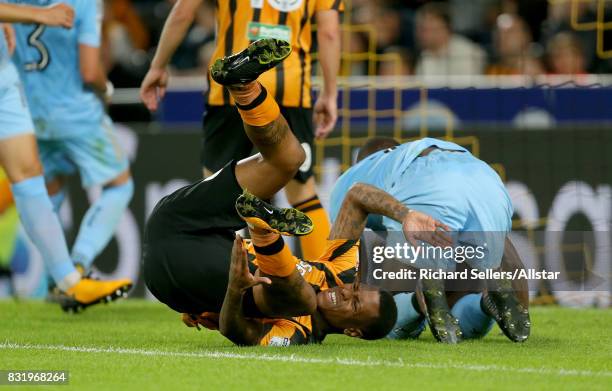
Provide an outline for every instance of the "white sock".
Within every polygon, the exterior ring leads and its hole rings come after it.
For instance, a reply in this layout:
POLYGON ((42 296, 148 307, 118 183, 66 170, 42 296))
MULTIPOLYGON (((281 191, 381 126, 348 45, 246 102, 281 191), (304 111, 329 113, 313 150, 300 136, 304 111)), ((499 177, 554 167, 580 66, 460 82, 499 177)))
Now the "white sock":
POLYGON ((67 291, 78 283, 81 279, 81 275, 78 271, 74 271, 69 274, 56 284, 61 291, 65 292, 67 291))

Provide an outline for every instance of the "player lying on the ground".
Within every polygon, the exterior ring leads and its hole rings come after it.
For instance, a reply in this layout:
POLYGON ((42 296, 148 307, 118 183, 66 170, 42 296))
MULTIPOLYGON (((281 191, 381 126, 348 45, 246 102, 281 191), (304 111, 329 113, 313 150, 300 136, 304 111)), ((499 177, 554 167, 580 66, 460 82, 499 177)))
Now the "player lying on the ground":
POLYGON ((451 245, 450 239, 440 230, 446 227, 424 214, 410 210, 385 192, 366 184, 355 184, 346 195, 337 220, 331 230, 326 251, 315 261, 301 261, 292 255, 279 234, 306 234, 311 231, 311 221, 296 209, 278 209, 248 194, 242 195, 236 202, 236 210, 248 224, 257 271, 253 273, 249 270, 247 251, 239 237, 234 241, 228 285, 219 320, 219 329, 224 336, 239 345, 283 345, 321 342, 327 334, 338 333, 365 339, 378 339, 388 334, 396 319, 396 309, 391 294, 353 281, 358 260, 358 243, 369 213, 383 215, 403 223, 408 238, 417 237, 438 245, 451 245), (248 289, 256 305, 262 312, 261 316, 246 315, 244 305, 248 289), (288 316, 292 312, 293 318, 271 318, 265 315, 288 316))
MULTIPOLYGON (((290 47, 282 41, 266 39, 254 43, 244 51, 219 61, 212 68, 211 77, 227 87, 241 113, 247 135, 259 149, 260 154, 237 163, 231 162, 213 176, 178 190, 160 201, 148 221, 145 234, 143 259, 145 280, 149 289, 159 300, 178 312, 198 315, 206 312, 219 313, 227 290, 231 254, 236 231, 247 226, 236 211, 234 203, 245 189, 261 199, 270 198, 291 179, 306 157, 304 151, 282 117, 275 101, 256 80, 261 73, 282 61, 289 53, 290 47)), ((310 313, 313 309, 278 302, 278 297, 268 305, 248 289, 242 305, 245 315, 250 317, 295 316, 310 313)), ((344 268, 334 265, 333 272, 315 262, 301 265, 312 270, 322 287, 335 287, 354 279, 354 261, 344 268)), ((334 258, 352 249, 356 243, 349 243, 330 256, 334 258)), ((374 306, 380 309, 380 293, 370 293, 374 306)), ((355 294, 359 295, 362 288, 357 287, 355 294)), ((340 292, 356 290, 352 287, 340 292)))
MULTIPOLYGON (((388 138, 378 138, 370 141, 360 151, 357 163, 341 176, 332 191, 330 211, 332 220, 336 218, 345 194, 355 182, 367 183, 386 191, 405 205, 429 215, 447 225, 452 231, 457 233, 457 245, 484 246, 484 258, 465 260, 471 268, 483 270, 500 268, 506 237, 511 228, 512 205, 501 179, 486 163, 476 158, 464 148, 454 143, 428 138, 400 145, 395 140, 388 138)), ((487 280, 481 307, 480 300, 474 300, 475 311, 483 311, 484 315, 494 317, 505 334, 513 341, 524 341, 529 336, 530 326, 528 309, 519 302, 509 280, 487 280)), ((420 279, 426 310, 426 316, 432 332, 439 341, 450 343, 459 342, 462 338, 461 322, 452 315, 445 297, 444 281, 437 279, 420 279)), ((457 265, 454 259, 420 257, 413 266, 421 269, 454 271, 457 265)), ((392 232, 401 232, 401 226, 386 217, 372 222, 372 227, 392 232)))
POLYGON ((180 313, 200 314, 207 311, 218 313, 221 309, 227 285, 231 251, 236 231, 245 227, 245 223, 236 212, 234 203, 244 189, 261 198, 268 199, 285 186, 299 168, 305 158, 304 150, 290 130, 275 101, 256 80, 260 74, 280 63, 292 50, 285 41, 266 39, 255 42, 242 52, 218 61, 211 71, 211 76, 226 87, 237 104, 247 135, 259 150, 259 154, 239 162, 232 161, 212 176, 178 190, 160 201, 149 218, 145 231, 143 254, 144 277, 149 290, 161 301, 180 313))
MULTIPOLYGON (((282 114, 309 157, 285 188, 286 199, 295 207, 303 211, 315 221, 315 228, 311 234, 298 237, 302 252, 308 259, 314 259, 323 252, 331 225, 327 213, 323 208, 317 194, 313 169, 316 157, 314 150, 315 121, 317 138, 323 138, 334 129, 337 118, 337 79, 340 62, 340 15, 344 8, 343 1, 324 0, 280 2, 276 1, 227 1, 215 2, 214 12, 216 37, 214 50, 211 54, 211 63, 231 52, 238 52, 258 38, 283 36, 291 43, 293 51, 279 70, 267 72, 259 80, 277 100, 282 114), (317 101, 311 102, 312 53, 316 50, 322 76, 317 101)), ((242 130, 242 122, 239 114, 224 87, 210 80, 205 96, 206 109, 203 117, 201 161, 205 178, 218 170, 231 160, 239 160, 251 155, 254 146, 242 130)), ((164 25, 150 68, 141 85, 141 97, 146 106, 154 112, 158 106, 157 97, 164 94, 168 79, 168 66, 180 42, 186 38, 202 6, 207 3, 212 7, 212 0, 182 0, 172 2, 173 6, 164 25)))
MULTIPOLYGON (((27 234, 41 254, 46 269, 51 275, 58 288, 65 294, 66 301, 62 303, 62 308, 75 310, 98 303, 109 301, 124 295, 132 284, 130 280, 100 281, 84 277, 77 271, 71 259, 60 222, 47 193, 34 132, 34 125, 23 95, 23 90, 17 71, 10 58, 11 54, 15 48, 15 35, 12 26, 0 24, 0 164, 4 169, 11 185, 10 189, 23 226, 27 234)), ((0 4, 0 22, 25 23, 36 23, 36 31, 42 32, 47 26, 65 27, 54 29, 65 32, 74 25, 74 10, 66 4, 56 4, 43 8, 24 5, 0 4)), ((31 34, 24 44, 40 49, 41 60, 49 64, 46 48, 39 40, 39 35, 31 34)), ((48 95, 48 89, 38 87, 48 95)), ((57 106, 58 102, 53 100, 53 105, 57 106)), ((60 62, 58 66, 67 66, 60 62)))

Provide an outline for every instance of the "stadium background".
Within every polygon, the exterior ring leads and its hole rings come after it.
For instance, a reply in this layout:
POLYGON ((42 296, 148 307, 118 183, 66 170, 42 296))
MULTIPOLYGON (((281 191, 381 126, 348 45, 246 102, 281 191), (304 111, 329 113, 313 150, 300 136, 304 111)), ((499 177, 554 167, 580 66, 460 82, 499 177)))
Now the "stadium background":
MULTIPOLYGON (((611 90, 612 56, 612 1, 600 0, 500 1, 496 0, 448 1, 453 19, 453 31, 473 41, 478 49, 461 55, 478 57, 469 62, 479 63, 482 52, 486 59, 469 74, 455 74, 454 65, 467 59, 455 56, 448 61, 444 74, 421 74, 418 65, 421 57, 414 31, 415 10, 427 1, 381 1, 347 0, 342 28, 343 48, 340 81, 340 119, 333 134, 316 145, 316 171, 324 205, 337 176, 350 165, 354 152, 371 135, 390 135, 404 141, 426 136, 446 138, 469 148, 473 153, 492 164, 506 182, 516 210, 514 239, 527 265, 544 265, 548 262, 561 262, 570 278, 577 275, 586 280, 597 277, 592 271, 602 271, 607 279, 611 274, 612 175, 611 90), (546 241, 546 232, 594 230, 604 234, 580 240, 566 238, 558 242, 546 241), (518 66, 510 69, 495 65, 510 63, 503 56, 517 57, 502 42, 520 42, 518 66), (564 31, 576 38, 560 49, 551 44, 564 31), (555 63, 555 56, 563 57, 571 66, 564 68, 555 63), (510 21, 524 20, 516 30, 510 21)), ((132 159, 136 190, 129 212, 123 218, 115 239, 95 263, 101 274, 133 277, 137 283, 134 296, 148 295, 140 278, 140 245, 145 219, 161 196, 199 177, 200 124, 206 79, 202 76, 213 47, 214 32, 210 5, 204 5, 187 39, 174 58, 170 90, 159 113, 151 116, 138 101, 138 88, 172 1, 107 0, 105 20, 105 64, 118 90, 109 111, 118 124, 123 145, 132 159)), ((14 207, 0 213, 0 266, 13 272, 14 279, 0 281, 0 296, 15 291, 21 296, 42 296, 46 290, 41 261, 20 228, 14 207)), ((560 292, 548 284, 531 287, 539 294, 538 301, 577 305, 610 306, 610 282, 589 293, 579 286, 572 292, 560 292)), ((69 200, 60 213, 71 238, 75 236, 75 224, 86 210, 86 196, 74 180, 69 200)))

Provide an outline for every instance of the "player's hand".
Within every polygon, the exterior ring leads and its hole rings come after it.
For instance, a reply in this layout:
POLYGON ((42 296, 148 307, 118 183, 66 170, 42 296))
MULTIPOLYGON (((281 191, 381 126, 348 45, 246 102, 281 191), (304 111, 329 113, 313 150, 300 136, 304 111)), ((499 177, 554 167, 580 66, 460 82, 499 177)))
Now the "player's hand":
POLYGON ((423 241, 435 246, 446 247, 454 245, 452 239, 448 233, 450 229, 449 227, 426 214, 411 209, 403 220, 402 225, 403 231, 406 238, 414 247, 418 246, 418 240, 423 241))
POLYGON ((41 18, 40 22, 45 25, 52 26, 60 26, 69 29, 73 27, 75 14, 73 8, 66 4, 62 3, 58 3, 42 9, 41 10, 41 18))
POLYGON ((336 124, 338 116, 337 109, 337 96, 334 94, 328 94, 322 93, 318 98, 314 106, 313 121, 316 127, 315 130, 315 137, 318 139, 323 139, 329 135, 336 124))
POLYGON ((205 327, 210 330, 218 330, 219 328, 219 320, 220 316, 219 313, 209 312, 205 312, 200 315, 199 320, 199 324, 205 327))
POLYGON ((9 53, 12 56, 16 47, 16 39, 15 32, 11 24, 0 24, 3 33, 5 37, 9 53))
POLYGON ((248 260, 246 248, 244 246, 242 237, 238 234, 237 234, 233 245, 231 259, 229 278, 229 286, 234 289, 243 292, 247 289, 257 285, 264 284, 270 285, 272 283, 270 279, 266 277, 254 276, 250 271, 248 265, 248 260))
POLYGON ((182 320, 185 325, 192 328, 194 327, 200 330, 200 326, 203 326, 208 329, 213 330, 219 330, 219 314, 211 312, 205 312, 199 315, 195 315, 184 313, 182 315, 182 320))
POLYGON ((140 97, 144 104, 150 111, 155 112, 158 108, 159 102, 164 96, 166 91, 168 79, 168 71, 164 69, 151 68, 148 72, 143 81, 140 88, 140 97))

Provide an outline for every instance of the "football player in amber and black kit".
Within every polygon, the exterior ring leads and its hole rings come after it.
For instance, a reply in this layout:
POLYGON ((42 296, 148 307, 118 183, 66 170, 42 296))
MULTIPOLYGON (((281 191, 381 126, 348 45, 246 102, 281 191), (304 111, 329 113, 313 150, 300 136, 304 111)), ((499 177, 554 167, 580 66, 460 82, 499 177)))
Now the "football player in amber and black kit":
MULTIPOLYGON (((269 198, 282 188, 293 176, 305 157, 303 149, 284 120, 275 101, 256 80, 261 73, 281 62, 290 53, 290 48, 284 41, 265 39, 254 43, 242 52, 219 60, 212 67, 211 74, 216 81, 226 86, 237 103, 247 135, 258 148, 261 153, 239 162, 231 162, 211 177, 180 189, 159 201, 147 224, 143 259, 146 284, 155 297, 173 309, 184 314, 185 323, 215 326, 215 313, 239 304, 239 311, 221 314, 222 332, 237 344, 285 344, 286 333, 270 333, 275 326, 284 329, 283 321, 296 323, 293 318, 313 314, 316 309, 326 323, 325 330, 336 331, 371 339, 383 337, 393 325, 396 315, 395 305, 388 292, 352 283, 355 273, 357 240, 365 222, 359 217, 368 212, 383 214, 402 221, 407 229, 419 235, 430 235, 429 241, 443 240, 434 220, 420 213, 412 212, 384 192, 365 186, 357 186, 351 203, 360 213, 347 213, 347 221, 339 219, 337 235, 332 234, 327 259, 302 263, 287 254, 275 261, 286 248, 277 234, 307 234, 312 228, 312 223, 306 215, 293 209, 278 209, 259 200, 269 198), (246 227, 244 218, 267 223, 269 230, 253 225, 254 235, 263 237, 263 242, 254 241, 255 262, 248 264, 249 274, 259 268, 259 280, 273 283, 247 287, 235 282, 245 280, 233 277, 234 284, 227 287, 233 248, 235 254, 242 254, 242 248, 235 243, 235 231, 246 227), (244 205, 255 206, 252 217, 247 209, 242 209, 242 217, 236 210, 236 203, 246 189, 250 192, 244 205), (311 286, 299 271, 310 268, 319 270, 311 286), (236 326, 259 318, 257 334, 236 326), (345 236, 341 227, 351 229, 351 235, 345 236)), ((322 336, 300 325, 295 342, 310 342, 320 340, 322 336)))

